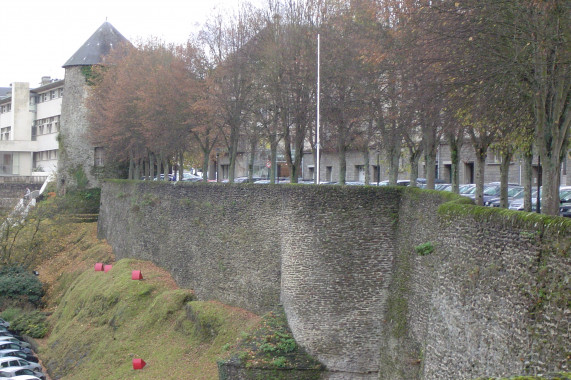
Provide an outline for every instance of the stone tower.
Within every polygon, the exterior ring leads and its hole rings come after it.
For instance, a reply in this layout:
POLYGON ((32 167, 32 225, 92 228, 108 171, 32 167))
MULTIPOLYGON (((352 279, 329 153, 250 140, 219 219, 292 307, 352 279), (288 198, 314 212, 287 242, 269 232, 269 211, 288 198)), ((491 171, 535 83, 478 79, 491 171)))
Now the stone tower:
POLYGON ((64 192, 68 189, 87 188, 98 187, 100 177, 102 172, 98 155, 103 152, 96 152, 101 148, 92 146, 87 135, 88 127, 87 110, 84 103, 89 90, 85 75, 90 72, 91 66, 101 64, 108 53, 115 47, 129 41, 108 22, 104 22, 63 66, 65 73, 64 95, 62 100, 61 119, 59 138, 58 179, 58 191, 64 192))

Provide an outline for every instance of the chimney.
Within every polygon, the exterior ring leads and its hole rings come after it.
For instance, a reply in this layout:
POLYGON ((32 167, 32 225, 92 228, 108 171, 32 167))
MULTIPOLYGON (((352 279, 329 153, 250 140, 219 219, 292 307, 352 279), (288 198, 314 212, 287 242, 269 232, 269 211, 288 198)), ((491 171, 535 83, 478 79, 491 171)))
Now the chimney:
POLYGON ((51 77, 49 76, 42 76, 41 81, 41 86, 47 85, 47 84, 51 83, 51 77))

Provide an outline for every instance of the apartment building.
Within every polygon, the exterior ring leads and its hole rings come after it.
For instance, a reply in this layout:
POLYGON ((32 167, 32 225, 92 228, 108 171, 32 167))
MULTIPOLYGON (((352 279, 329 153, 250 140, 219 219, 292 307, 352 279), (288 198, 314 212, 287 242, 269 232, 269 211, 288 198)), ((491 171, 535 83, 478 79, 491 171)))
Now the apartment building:
POLYGON ((10 87, 0 89, 0 182, 24 181, 31 182, 42 182, 51 173, 55 173, 58 165, 58 135, 60 128, 60 119, 64 85, 64 80, 53 79, 43 76, 40 87, 30 88, 29 83, 23 82, 13 82, 10 87))

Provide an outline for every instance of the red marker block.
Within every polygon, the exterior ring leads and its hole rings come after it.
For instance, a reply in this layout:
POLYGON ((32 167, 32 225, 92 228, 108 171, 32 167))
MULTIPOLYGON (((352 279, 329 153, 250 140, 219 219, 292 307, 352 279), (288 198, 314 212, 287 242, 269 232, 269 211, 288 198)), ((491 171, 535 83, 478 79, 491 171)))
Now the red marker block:
POLYGON ((104 272, 107 273, 112 267, 112 265, 104 265, 104 272))
POLYGON ((133 270, 135 271, 132 271, 132 280, 142 280, 143 278, 141 271, 137 270, 133 270))
POLYGON ((142 369, 146 364, 144 360, 137 358, 135 360, 134 358, 132 363, 133 365, 133 369, 136 370, 142 369))
POLYGON ((95 266, 95 271, 102 271, 104 270, 103 265, 105 264, 101 263, 96 263, 95 266))

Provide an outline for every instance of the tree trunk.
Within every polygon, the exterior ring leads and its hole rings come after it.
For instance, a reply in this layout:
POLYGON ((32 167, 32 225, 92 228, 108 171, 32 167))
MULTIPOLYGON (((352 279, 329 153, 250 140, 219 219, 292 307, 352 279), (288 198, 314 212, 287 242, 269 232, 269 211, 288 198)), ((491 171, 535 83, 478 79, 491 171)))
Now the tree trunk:
POLYGON ((155 164, 154 155, 151 151, 151 153, 149 153, 149 175, 148 180, 153 180, 155 176, 155 172, 154 168, 155 164))
POLYGON ((204 182, 207 182, 208 180, 208 170, 210 158, 209 155, 210 152, 204 151, 203 152, 202 172, 202 177, 204 182))
POLYGON ((510 162, 513 155, 512 150, 508 149, 502 153, 502 161, 500 165, 500 208, 508 208, 508 190, 509 172, 510 162))
POLYGON ((184 172, 184 153, 181 151, 179 154, 179 165, 178 176, 178 180, 182 180, 184 172))
POLYGON ((410 161, 409 161, 411 166, 410 181, 410 186, 415 187, 417 187, 417 182, 419 171, 419 162, 421 153, 422 152, 418 150, 414 152, 410 152, 410 161))
POLYGON ((424 150, 425 154, 426 178, 426 189, 434 189, 435 187, 436 158, 436 153, 437 149, 436 142, 436 127, 431 128, 425 128, 424 130, 423 137, 425 142, 425 146, 424 150))
POLYGON ((270 183, 273 184, 276 182, 277 159, 277 151, 278 143, 277 138, 274 137, 274 138, 270 145, 270 161, 271 165, 269 169, 268 168, 270 175, 270 183))
POLYGON ((390 150, 390 156, 388 157, 389 165, 389 184, 392 185, 397 185, 399 167, 400 153, 400 145, 399 143, 398 150, 396 146, 394 148, 390 150))
POLYGON ((129 168, 128 177, 129 179, 133 179, 134 177, 134 160, 132 152, 130 152, 129 159, 129 168))
POLYGON ((340 146, 338 155, 339 161, 339 176, 338 180, 340 185, 344 185, 346 182, 346 151, 345 147, 340 146))
POLYGON ((476 149, 475 173, 476 191, 474 200, 476 204, 482 206, 483 204, 484 176, 485 172, 485 163, 487 155, 487 149, 481 148, 476 149))
POLYGON ((253 176, 254 165, 256 149, 257 142, 256 140, 252 140, 250 146, 250 154, 248 166, 248 176, 249 182, 252 182, 253 176))
POLYGON ((239 140, 239 125, 232 125, 231 128, 230 140, 229 151, 229 163, 228 178, 228 182, 233 183, 235 176, 235 170, 238 144, 239 140))
POLYGON ((426 188, 429 189, 433 189, 435 188, 436 154, 435 152, 428 151, 425 155, 426 177, 426 188))
POLYGON ((170 180, 169 179, 168 174, 169 176, 169 171, 168 158, 165 156, 162 157, 163 163, 163 179, 166 181, 170 180))
POLYGON ((524 211, 531 212, 532 204, 532 197, 533 167, 533 154, 530 150, 529 152, 525 153, 523 157, 523 175, 524 197, 524 211))
POLYGON ((140 159, 135 162, 135 166, 134 175, 132 179, 140 179, 141 174, 140 176, 141 159, 140 159))
POLYGON ((561 163, 558 155, 555 157, 553 156, 544 161, 543 156, 541 161, 542 165, 542 174, 543 182, 542 180, 541 212, 548 215, 558 215, 559 211, 560 201, 559 194, 560 172, 561 163))
POLYGON ((460 180, 459 176, 460 158, 460 154, 461 148, 463 144, 463 136, 460 136, 457 140, 455 135, 450 133, 448 141, 449 140, 451 159, 451 170, 452 190, 454 193, 459 194, 459 188, 460 180))
POLYGON ((365 148, 363 155, 364 155, 364 184, 369 186, 370 182, 370 153, 368 148, 365 148))

